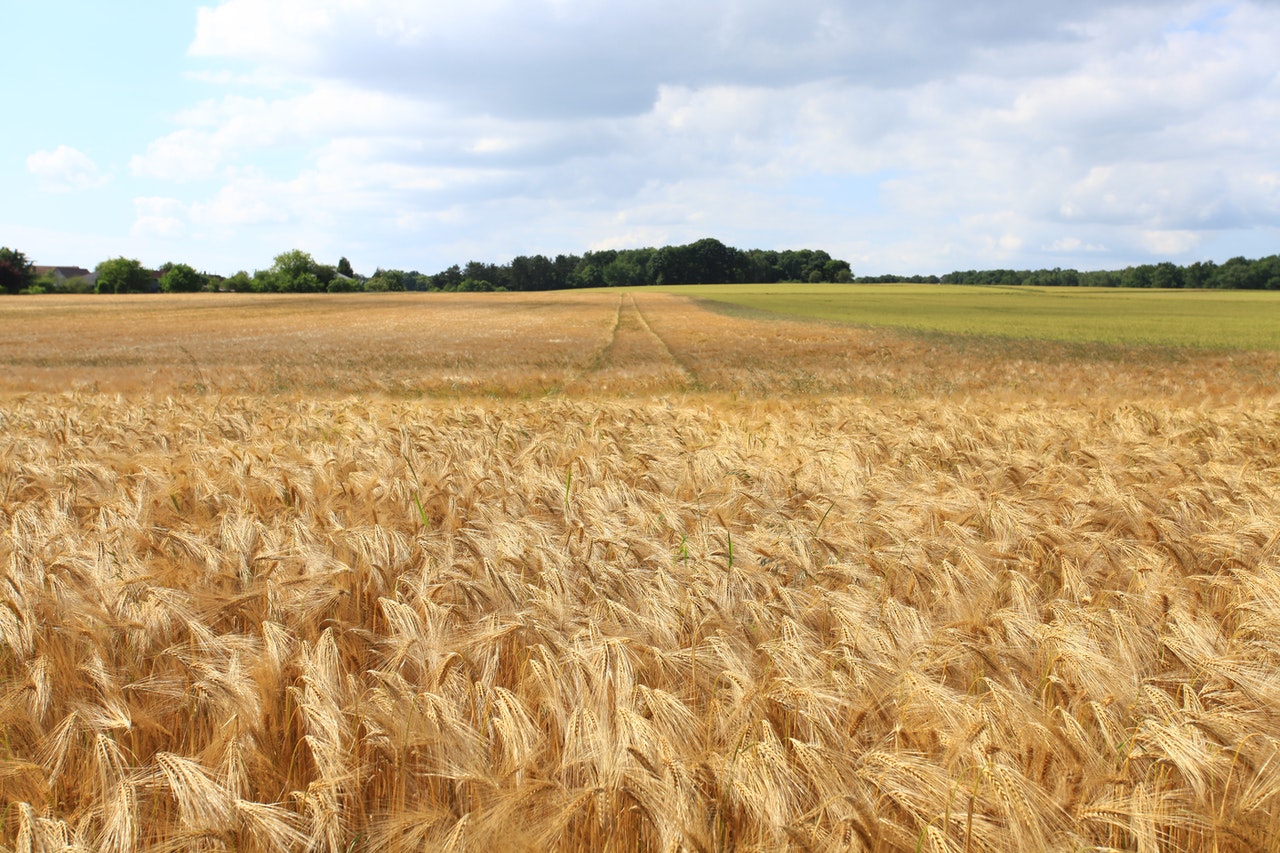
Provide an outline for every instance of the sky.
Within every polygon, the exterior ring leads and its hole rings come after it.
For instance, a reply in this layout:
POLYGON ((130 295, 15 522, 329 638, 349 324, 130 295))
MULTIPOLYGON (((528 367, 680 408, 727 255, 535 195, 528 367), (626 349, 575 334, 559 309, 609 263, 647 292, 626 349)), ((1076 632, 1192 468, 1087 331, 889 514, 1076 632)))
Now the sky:
POLYGON ((658 0, 204 0, 2 0, 6 35, 0 57, 0 242, 43 264, 86 266, 123 254, 153 267, 170 260, 220 274, 270 267, 275 254, 299 247, 326 264, 344 257, 366 275, 378 267, 434 272, 457 262, 685 243, 708 236, 742 248, 821 248, 850 261, 856 275, 932 273, 1001 267, 1098 269, 1169 260, 1180 263, 1280 253, 1280 2, 1162 2, 1151 0, 658 0))

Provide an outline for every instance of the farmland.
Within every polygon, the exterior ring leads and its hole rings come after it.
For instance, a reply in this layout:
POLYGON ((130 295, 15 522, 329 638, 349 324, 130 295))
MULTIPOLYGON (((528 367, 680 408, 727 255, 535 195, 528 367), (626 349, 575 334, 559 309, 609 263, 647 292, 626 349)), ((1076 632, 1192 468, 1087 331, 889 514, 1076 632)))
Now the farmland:
MULTIPOLYGON (((1265 346, 1226 345, 1266 337, 1249 329, 1269 321, 1275 294, 1220 294, 1230 309, 1215 310, 1216 301, 1202 302, 1195 324, 1185 317, 1164 321, 1151 336, 1166 343, 1119 346, 1082 339, 1053 340, 1060 320, 1025 309, 1013 318, 1016 337, 903 335, 891 328, 920 296, 919 288, 874 286, 897 306, 883 324, 860 328, 822 321, 847 317, 849 300, 828 301, 845 286, 831 285, 809 299, 791 284, 782 288, 692 287, 680 292, 719 299, 756 300, 785 316, 754 315, 710 299, 692 305, 687 296, 653 291, 565 291, 529 294, 176 295, 16 298, 0 301, 0 392, 87 390, 110 392, 345 395, 373 393, 412 398, 481 395, 504 398, 587 392, 609 396, 663 392, 761 396, 799 393, 912 397, 924 393, 1004 393, 1057 396, 1170 397, 1189 403, 1258 398, 1274 393, 1277 356, 1265 346), (1167 341, 1194 340, 1201 328, 1216 328, 1210 351, 1185 350, 1167 341)), ((972 288, 934 288, 921 316, 940 315, 972 288)), ((1141 308, 1143 295, 1162 305, 1202 294, 1124 294, 1141 308)), ((1090 322, 1104 323, 1111 309, 1091 308, 1090 322)), ((1015 293, 1022 306, 1037 298, 1015 293)), ((1274 336, 1279 319, 1264 330, 1274 336)))
POLYGON ((1106 344, 1180 346, 1221 349, 1280 349, 1280 294, 1268 291, 1211 291, 1011 286, 1007 287, 847 284, 809 285, 701 285, 664 288, 670 292, 779 313, 870 325, 949 333, 1106 344))
POLYGON ((522 294, 12 298, 0 301, 0 566, 5 582, 0 611, 0 846, 13 850, 479 850, 1274 850, 1280 816, 1280 355, 1263 347, 1188 349, 1145 335, 1139 344, 922 334, 712 306, 677 294, 649 291, 522 294))

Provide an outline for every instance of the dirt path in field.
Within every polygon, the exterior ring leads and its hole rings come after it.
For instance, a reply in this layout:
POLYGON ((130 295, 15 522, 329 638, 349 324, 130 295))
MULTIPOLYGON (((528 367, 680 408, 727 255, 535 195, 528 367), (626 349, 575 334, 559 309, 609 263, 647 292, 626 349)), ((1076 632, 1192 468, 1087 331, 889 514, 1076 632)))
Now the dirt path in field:
POLYGON ((653 331, 632 294, 620 294, 614 327, 608 341, 587 366, 584 372, 567 383, 566 391, 577 392, 588 391, 646 393, 693 390, 700 386, 696 375, 676 358, 664 340, 653 331))

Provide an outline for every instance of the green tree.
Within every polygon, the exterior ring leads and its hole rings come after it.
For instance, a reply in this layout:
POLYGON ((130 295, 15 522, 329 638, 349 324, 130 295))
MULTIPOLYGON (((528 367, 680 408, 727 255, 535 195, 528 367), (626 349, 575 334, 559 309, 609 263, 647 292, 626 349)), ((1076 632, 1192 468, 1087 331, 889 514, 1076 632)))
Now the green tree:
POLYGON ((1164 289, 1173 288, 1181 288, 1184 282, 1183 269, 1170 262, 1166 261, 1155 265, 1152 274, 1152 287, 1164 289))
POLYGON ((387 270, 382 274, 386 282, 386 290, 400 292, 406 290, 406 281, 407 275, 404 271, 398 270, 387 270))
POLYGON ((601 269, 588 259, 583 259, 571 275, 567 283, 570 288, 592 288, 603 287, 605 284, 601 269))
POLYGON ((310 254, 301 250, 295 249, 276 256, 270 272, 275 289, 281 292, 293 292, 300 293, 317 292, 323 289, 319 277, 320 269, 310 254))
POLYGON ((823 281, 844 283, 851 282, 853 278, 850 264, 846 261, 838 259, 827 260, 822 269, 823 275, 823 281))
POLYGON ((348 259, 345 256, 340 258, 336 268, 338 274, 354 279, 356 277, 352 267, 348 259))
POLYGON ((0 291, 10 294, 16 294, 30 286, 34 280, 34 271, 32 263, 28 260, 22 252, 5 247, 0 249, 0 291))
POLYGON ((506 287, 510 280, 509 269, 503 266, 475 261, 468 261, 462 273, 462 278, 470 279, 474 282, 486 281, 490 283, 492 289, 499 287, 506 287))
POLYGON ((602 273, 604 281, 609 287, 639 286, 647 284, 647 258, 644 263, 637 252, 619 252, 617 256, 603 268, 602 273))
POLYGON ((686 245, 663 247, 653 254, 648 262, 647 279, 657 284, 696 283, 725 283, 734 281, 746 273, 750 260, 737 250, 727 246, 714 238, 705 238, 686 245))
POLYGON ((773 283, 780 280, 782 273, 778 266, 779 256, 777 251, 752 249, 744 254, 744 280, 753 283, 773 283))
POLYGON ((553 260, 541 255, 519 256, 511 261, 509 271, 509 288, 518 291, 536 291, 553 289, 560 285, 553 260))
POLYGON ((1212 286, 1217 269, 1217 265, 1212 261, 1197 261, 1184 268, 1184 286, 1190 288, 1207 288, 1212 286))
POLYGON ((580 261, 579 257, 575 255, 558 254, 553 262, 553 287, 557 289, 571 287, 570 278, 580 261))
POLYGON ((279 289, 277 285, 277 277, 271 270, 255 270, 249 282, 249 292, 261 293, 274 292, 279 289))
POLYGON ((407 289, 407 285, 409 281, 409 274, 400 270, 386 270, 378 268, 370 279, 364 283, 363 289, 369 292, 403 291, 407 289))
POLYGON ((1268 290, 1280 290, 1280 254, 1262 258, 1255 262, 1261 286, 1268 290))
POLYGON ((1215 286, 1227 289, 1252 289, 1253 285, 1251 279, 1252 263, 1243 256, 1237 256, 1229 259, 1217 268, 1215 278, 1215 286))
POLYGON ((79 276, 63 280, 59 283, 51 273, 39 278, 49 280, 44 286, 51 292, 55 292, 71 294, 92 294, 96 292, 96 282, 88 276, 79 276))
POLYGON ((455 264, 437 274, 433 278, 433 285, 439 290, 452 292, 456 291, 463 278, 460 267, 455 264))
POLYGON ((320 290, 324 290, 337 278, 338 274, 336 267, 332 265, 317 264, 313 270, 320 284, 320 290))
POLYGON ((1148 288, 1152 286, 1155 268, 1153 264, 1126 267, 1121 274, 1121 286, 1125 287, 1148 288))
MULTIPOLYGON (((83 279, 77 278, 60 282, 55 274, 50 271, 34 277, 26 289, 28 293, 76 292, 66 286, 75 282, 83 283, 83 279)), ((91 288, 78 292, 93 292, 91 288)))
POLYGON ((228 278, 222 283, 225 288, 234 292, 249 292, 253 290, 253 283, 251 278, 247 271, 241 270, 228 278))
POLYGON ((160 288, 162 292, 171 293, 187 293, 198 292, 204 289, 208 283, 208 278, 188 265, 180 263, 167 263, 163 269, 163 274, 160 280, 160 288))
POLYGON ((97 293, 146 293, 151 291, 153 279, 150 274, 138 260, 119 257, 99 263, 95 269, 97 276, 97 293))

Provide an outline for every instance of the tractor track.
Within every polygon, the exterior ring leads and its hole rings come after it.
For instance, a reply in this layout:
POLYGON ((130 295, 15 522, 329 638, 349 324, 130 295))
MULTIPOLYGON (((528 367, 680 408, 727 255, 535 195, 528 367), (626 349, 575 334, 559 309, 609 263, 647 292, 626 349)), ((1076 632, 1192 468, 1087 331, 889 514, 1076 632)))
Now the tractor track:
POLYGON ((590 390, 614 393, 650 393, 693 390, 699 386, 696 374, 676 357, 664 339, 653 330, 633 294, 620 293, 613 326, 604 345, 587 362, 583 370, 566 383, 566 390, 577 392, 590 390))

